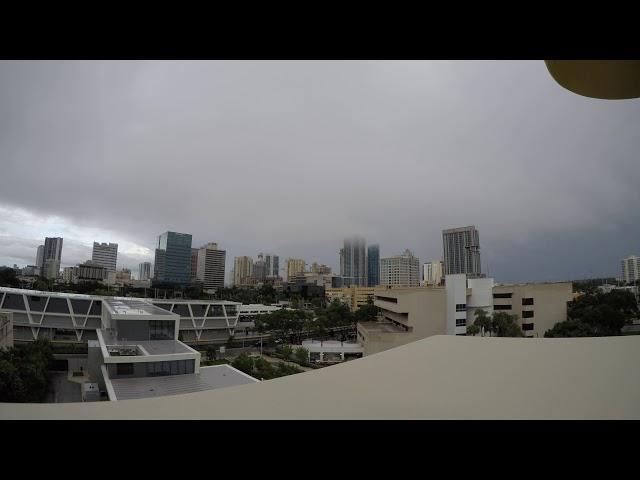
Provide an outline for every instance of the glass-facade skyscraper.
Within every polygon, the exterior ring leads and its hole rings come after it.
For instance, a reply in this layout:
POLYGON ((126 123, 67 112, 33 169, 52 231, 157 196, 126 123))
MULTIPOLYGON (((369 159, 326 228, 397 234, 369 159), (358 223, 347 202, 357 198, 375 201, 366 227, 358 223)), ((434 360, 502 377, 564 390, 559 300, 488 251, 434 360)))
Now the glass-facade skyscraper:
POLYGON ((340 251, 340 271, 341 275, 344 279, 344 286, 349 286, 353 285, 362 286, 366 286, 366 260, 365 239, 359 236, 355 236, 344 240, 344 246, 340 251))
POLYGON ((380 284, 380 264, 379 245, 368 245, 367 252, 367 286, 372 287, 380 284))
POLYGON ((179 285, 189 285, 191 278, 191 257, 192 235, 183 233, 172 232, 168 231, 159 236, 155 252, 154 275, 154 282, 179 285))

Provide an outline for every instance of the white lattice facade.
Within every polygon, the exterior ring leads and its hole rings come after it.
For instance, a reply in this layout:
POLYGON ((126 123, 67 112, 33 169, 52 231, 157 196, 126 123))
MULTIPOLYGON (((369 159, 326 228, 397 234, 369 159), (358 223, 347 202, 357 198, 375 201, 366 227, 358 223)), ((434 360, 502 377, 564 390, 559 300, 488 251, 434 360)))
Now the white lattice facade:
MULTIPOLYGON (((46 338, 55 342, 84 342, 97 339, 96 330, 102 328, 102 307, 103 297, 69 293, 47 292, 0 287, 0 311, 13 312, 14 336, 15 341, 25 341, 46 338)), ((195 300, 143 299, 161 308, 180 315, 179 332, 185 342, 226 340, 229 336, 234 334, 238 321, 240 303, 217 300, 195 300)))

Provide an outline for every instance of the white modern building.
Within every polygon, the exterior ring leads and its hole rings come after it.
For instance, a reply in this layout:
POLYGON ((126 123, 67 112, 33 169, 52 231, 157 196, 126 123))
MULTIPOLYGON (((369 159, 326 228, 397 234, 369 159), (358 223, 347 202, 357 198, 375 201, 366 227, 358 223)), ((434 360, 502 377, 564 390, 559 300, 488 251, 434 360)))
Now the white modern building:
POLYGON ((217 243, 209 243, 198 249, 197 260, 197 271, 196 275, 197 281, 202 282, 205 289, 216 289, 224 287, 225 263, 226 251, 218 249, 217 243))
POLYGON ((476 310, 483 309, 490 316, 493 312, 493 292, 494 282, 493 278, 469 278, 464 274, 457 274, 453 275, 447 275, 445 280, 446 302, 446 334, 451 335, 466 335, 466 327, 474 322, 476 310))
POLYGON ((423 281, 424 285, 441 285, 444 277, 443 274, 443 269, 444 269, 442 261, 434 261, 432 262, 428 262, 423 264, 423 281))
MULTIPOLYGON (((89 340, 97 340, 96 330, 102 327, 102 303, 107 297, 57 292, 47 292, 0 287, 0 311, 7 311, 13 313, 14 337, 16 341, 30 341, 40 338, 47 338, 53 342, 68 343, 83 343, 89 340)), ((219 343, 227 340, 229 336, 234 334, 238 321, 240 303, 218 300, 141 299, 165 310, 180 316, 179 331, 185 342, 219 343)))
POLYGON ((418 257, 414 256, 407 248, 403 254, 386 258, 380 259, 380 283, 384 286, 395 286, 416 287, 420 285, 420 266, 418 257))
POLYGON ((622 272, 622 280, 627 283, 633 283, 638 280, 640 280, 640 257, 632 255, 623 259, 621 262, 622 272))
POLYGON ((352 342, 345 342, 330 340, 328 341, 304 340, 301 345, 292 345, 293 348, 301 347, 307 350, 308 354, 308 361, 320 363, 331 363, 340 362, 351 359, 360 358, 364 356, 364 350, 361 344, 352 342))
POLYGON ((92 259, 93 263, 104 267, 107 271, 114 272, 116 271, 118 243, 103 243, 93 242, 92 259))

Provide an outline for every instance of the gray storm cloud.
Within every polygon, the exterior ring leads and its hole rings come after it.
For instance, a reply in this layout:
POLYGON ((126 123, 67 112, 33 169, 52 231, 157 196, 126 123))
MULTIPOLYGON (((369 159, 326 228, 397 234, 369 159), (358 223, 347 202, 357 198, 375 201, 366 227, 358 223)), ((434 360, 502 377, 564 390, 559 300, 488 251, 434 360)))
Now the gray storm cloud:
MULTIPOLYGON (((424 262, 442 257, 441 229, 472 224, 479 228, 483 263, 499 281, 548 280, 619 274, 619 260, 630 253, 640 254, 639 190, 640 102, 591 100, 564 90, 551 79, 543 62, 338 61, 282 62, 127 62, 0 62, 0 206, 23 209, 44 216, 58 216, 73 225, 108 230, 151 250, 157 235, 167 230, 192 233, 196 247, 212 240, 227 250, 227 270, 234 255, 256 255, 259 250, 338 266, 338 251, 344 237, 356 233, 381 246, 383 257, 410 248, 424 262)), ((0 219, 0 265, 20 256, 35 239, 24 239, 24 246, 0 219)))

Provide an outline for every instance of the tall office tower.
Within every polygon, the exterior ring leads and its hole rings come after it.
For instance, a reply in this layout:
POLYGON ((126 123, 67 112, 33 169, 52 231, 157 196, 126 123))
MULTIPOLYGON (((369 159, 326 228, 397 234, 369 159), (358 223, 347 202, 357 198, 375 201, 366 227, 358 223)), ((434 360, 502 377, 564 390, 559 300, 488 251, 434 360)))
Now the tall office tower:
POLYGON ((287 282, 295 275, 304 273, 306 266, 304 260, 300 259, 287 259, 286 263, 287 273, 287 282))
POLYGON ((632 283, 640 279, 640 257, 636 256, 630 256, 625 258, 621 261, 622 269, 622 280, 627 283, 632 283))
POLYGON ((340 274, 344 279, 344 286, 349 286, 353 285, 362 286, 366 286, 366 268, 365 239, 357 235, 344 240, 344 246, 340 251, 340 265, 341 269, 340 274))
POLYGON ((96 264, 105 267, 110 272, 116 272, 118 243, 103 243, 93 242, 92 260, 96 264))
POLYGON ((138 279, 141 280, 147 280, 151 278, 151 263, 149 262, 143 262, 139 264, 139 272, 138 279))
POLYGON ((331 267, 328 266, 323 264, 318 264, 317 262, 313 262, 312 264, 311 271, 313 273, 325 275, 327 275, 331 274, 331 267))
POLYGON ((381 267, 381 272, 380 279, 382 285, 387 285, 413 287, 420 285, 420 270, 419 259, 415 256, 407 249, 403 254, 391 257, 381 259, 380 263, 381 267))
POLYGON ((236 286, 246 284, 248 279, 252 274, 253 261, 251 257, 246 256, 234 257, 234 269, 233 284, 236 286))
POLYGON ((197 274, 197 280, 204 283, 204 289, 216 289, 224 287, 225 277, 225 263, 226 251, 218 249, 217 243, 208 243, 199 249, 198 253, 197 274))
POLYGON ((279 276, 279 258, 277 255, 260 253, 258 256, 258 260, 264 260, 266 270, 265 277, 269 277, 273 276, 275 277, 279 276))
POLYGON ((267 269, 266 262, 262 254, 259 254, 257 259, 254 263, 252 267, 252 277, 256 280, 260 282, 264 281, 267 275, 267 269))
POLYGON ((481 269, 478 232, 474 226, 463 227, 443 230, 444 271, 444 275, 457 274, 466 274, 468 278, 481 277, 481 269))
POLYGON ((43 266, 44 254, 44 245, 40 245, 37 249, 37 253, 35 266, 42 270, 43 266))
POLYGON ((160 235, 158 239, 155 252, 154 273, 154 282, 162 284, 170 284, 186 286, 190 283, 191 263, 191 250, 192 238, 191 234, 180 233, 168 231, 160 235))
POLYGON ((47 237, 45 240, 43 252, 43 262, 42 275, 49 279, 55 279, 59 275, 61 258, 61 254, 63 242, 63 238, 55 237, 51 238, 47 237))
POLYGON ((379 245, 368 245, 367 252, 367 286, 372 287, 380 284, 380 264, 379 249, 379 245))
POLYGON ((442 283, 443 275, 443 261, 435 261, 433 262, 428 262, 423 264, 423 280, 426 285, 439 285, 442 283))
POLYGON ((197 281, 197 273, 198 259, 198 255, 199 249, 195 248, 191 249, 190 273, 190 279, 191 283, 193 283, 197 281))

